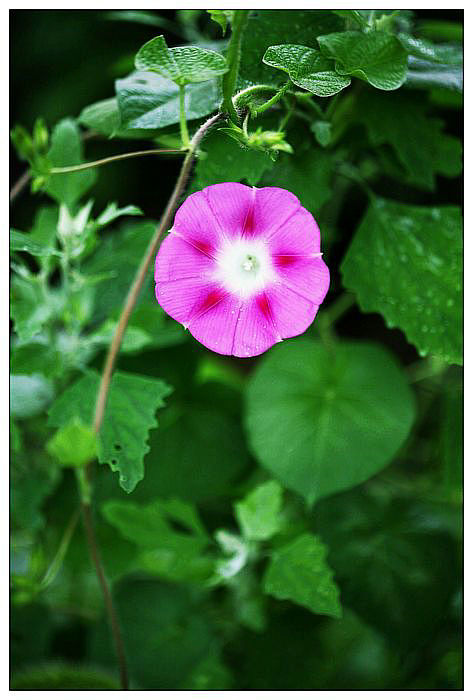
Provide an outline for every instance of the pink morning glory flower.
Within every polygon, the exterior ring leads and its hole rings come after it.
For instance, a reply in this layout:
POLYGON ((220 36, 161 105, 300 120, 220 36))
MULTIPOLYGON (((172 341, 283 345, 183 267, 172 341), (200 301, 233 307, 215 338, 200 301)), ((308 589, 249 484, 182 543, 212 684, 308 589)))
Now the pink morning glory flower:
POLYGON ((162 308, 173 318, 185 326, 198 341, 214 352, 242 357, 259 355, 276 343, 304 332, 312 322, 329 288, 329 270, 321 258, 319 229, 313 217, 300 203, 294 193, 275 187, 254 188, 237 183, 223 183, 210 186, 189 196, 178 210, 169 236, 164 240, 157 255, 155 268, 156 296, 162 308))

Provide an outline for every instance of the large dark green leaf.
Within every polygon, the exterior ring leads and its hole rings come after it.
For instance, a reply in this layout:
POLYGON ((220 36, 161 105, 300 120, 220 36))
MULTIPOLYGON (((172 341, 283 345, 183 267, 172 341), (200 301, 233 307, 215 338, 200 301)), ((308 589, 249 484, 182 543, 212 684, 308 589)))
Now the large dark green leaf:
MULTIPOLYGON (((121 119, 120 130, 124 128, 128 129, 153 130, 179 123, 179 88, 175 83, 155 73, 147 72, 134 72, 127 77, 116 81, 116 90, 121 119)), ((217 81, 209 81, 203 84, 199 83, 186 86, 185 95, 185 104, 186 116, 188 120, 196 119, 206 116, 218 108, 222 98, 220 86, 217 81)))
POLYGON ((201 189, 209 185, 224 182, 244 181, 248 184, 254 186, 260 182, 264 172, 272 168, 274 164, 268 154, 255 150, 245 149, 232 139, 217 130, 205 140, 202 146, 205 156, 199 159, 196 170, 194 189, 201 189))
MULTIPOLYGON (((219 385, 203 384, 203 397, 172 404, 164 415, 161 427, 150 434, 150 452, 146 458, 147 480, 136 490, 136 498, 143 500, 158 496, 172 496, 198 503, 215 500, 225 495, 230 485, 248 464, 250 459, 239 422, 225 408, 216 391, 219 385), (222 453, 222 444, 226 445, 222 453)), ((228 399, 234 406, 238 405, 239 397, 236 392, 228 390, 228 399)))
POLYGON ((262 465, 287 486, 303 496, 309 504, 328 494, 348 488, 364 481, 388 464, 407 438, 415 416, 413 395, 402 372, 392 356, 377 345, 349 343, 337 344, 331 351, 311 340, 301 339, 286 342, 270 351, 259 365, 248 386, 246 420, 246 427, 252 449, 262 465))
POLYGON ((450 206, 432 208, 406 205, 386 200, 376 200, 370 207, 359 227, 341 266, 344 285, 356 293, 361 308, 365 311, 381 313, 389 326, 401 327, 410 342, 414 343, 421 355, 433 354, 450 363, 462 364, 462 222, 459 208, 450 206))
MULTIPOLYGON (((120 486, 129 493, 144 476, 144 455, 150 450, 147 441, 149 430, 158 425, 155 416, 157 409, 164 406, 164 399, 172 390, 161 380, 115 371, 112 380, 102 427, 99 434, 98 449, 98 458, 101 463, 108 463, 113 471, 118 471, 120 486)), ((91 424, 99 383, 99 375, 95 372, 90 372, 67 389, 54 403, 49 412, 49 424, 54 427, 62 427, 76 416, 87 424, 91 424)))
POLYGON ((377 487, 368 492, 360 489, 328 499, 314 507, 314 522, 329 547, 328 561, 333 568, 340 586, 343 603, 349 606, 376 629, 386 635, 392 645, 413 651, 430 640, 433 632, 444 628, 449 604, 457 583, 459 563, 453 540, 442 528, 442 524, 428 504, 392 496, 388 488, 377 487))
POLYGON ((245 28, 242 43, 242 53, 240 67, 240 78, 242 84, 255 83, 268 83, 277 85, 282 82, 283 77, 280 72, 263 64, 262 60, 267 48, 271 46, 286 44, 297 44, 318 49, 317 38, 318 36, 343 29, 344 20, 331 13, 323 10, 313 10, 309 12, 302 10, 258 10, 252 12, 245 28))
POLYGON ((391 95, 376 91, 366 91, 357 102, 357 119, 366 125, 370 139, 373 145, 389 144, 393 147, 401 163, 407 172, 408 179, 414 184, 430 189, 435 188, 435 173, 453 177, 460 174, 462 165, 460 140, 444 132, 442 120, 428 117, 426 113, 428 105, 416 95, 403 92, 397 95, 394 103, 391 95))
MULTIPOLYGON (((146 580, 128 580, 117 584, 114 596, 122 629, 129 667, 136 684, 143 689, 175 689, 218 645, 208 615, 204 615, 202 594, 181 586, 146 580)), ((115 665, 115 656, 106 620, 96 629, 92 642, 92 658, 102 664, 115 665)))
POLYGON ((342 75, 352 75, 366 81, 378 89, 387 90, 394 90, 400 87, 405 80, 407 71, 407 53, 397 38, 392 35, 382 32, 370 32, 366 34, 359 32, 340 32, 318 37, 318 40, 323 54, 336 60, 336 71, 342 75))
POLYGON ((264 174, 261 181, 261 185, 276 186, 289 190, 299 198, 302 205, 306 208, 316 217, 320 214, 321 207, 329 198, 331 194, 331 184, 333 172, 333 160, 327 152, 314 146, 309 149, 300 148, 297 157, 281 154, 271 170, 264 174))

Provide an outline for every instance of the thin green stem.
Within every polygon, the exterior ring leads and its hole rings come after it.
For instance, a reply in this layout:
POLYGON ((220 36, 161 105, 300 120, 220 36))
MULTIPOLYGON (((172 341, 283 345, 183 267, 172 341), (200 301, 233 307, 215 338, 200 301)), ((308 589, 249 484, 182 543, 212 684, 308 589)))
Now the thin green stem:
POLYGON ((271 85, 259 84, 244 89, 237 93, 233 98, 233 103, 235 107, 246 107, 250 101, 247 99, 253 95, 257 95, 261 93, 274 93, 278 92, 278 89, 271 85))
POLYGON ((322 315, 324 326, 333 326, 339 319, 342 316, 354 305, 356 300, 354 295, 349 292, 344 292, 338 297, 322 315))
POLYGON ((183 149, 188 150, 190 145, 189 135, 187 125, 185 105, 185 85, 179 85, 179 95, 180 117, 180 130, 181 138, 183 149))
POLYGON ((115 155, 98 160, 73 166, 61 167, 52 167, 49 174, 63 174, 81 171, 102 166, 109 163, 142 156, 155 155, 166 153, 181 153, 181 150, 169 149, 151 149, 147 150, 115 155))
POLYGON ((287 109, 286 113, 281 119, 278 126, 278 131, 282 132, 285 128, 294 111, 294 103, 292 103, 287 109))
POLYGON ((252 111, 252 116, 257 116, 263 113, 275 104, 281 99, 292 84, 290 80, 272 97, 272 98, 259 107, 252 111))
POLYGON ((246 25, 249 13, 249 10, 235 10, 233 16, 232 33, 226 56, 228 71, 224 74, 222 83, 223 97, 223 109, 230 117, 233 122, 238 123, 238 117, 232 99, 236 86, 238 76, 241 53, 241 44, 243 35, 243 31, 246 25))
POLYGON ((77 524, 80 513, 80 508, 77 508, 71 517, 65 531, 64 532, 56 554, 46 572, 40 584, 40 589, 43 590, 47 588, 55 579, 61 567, 77 524))
POLYGON ((324 114, 324 118, 328 121, 330 121, 333 115, 339 99, 340 93, 338 93, 332 97, 326 110, 324 114))

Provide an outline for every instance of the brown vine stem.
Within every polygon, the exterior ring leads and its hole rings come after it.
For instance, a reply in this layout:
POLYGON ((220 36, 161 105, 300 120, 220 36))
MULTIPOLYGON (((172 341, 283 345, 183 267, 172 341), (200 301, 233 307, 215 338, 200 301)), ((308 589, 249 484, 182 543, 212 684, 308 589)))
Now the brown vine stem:
POLYGON ((82 509, 83 519, 90 556, 94 564, 104 600, 115 645, 120 672, 120 685, 123 690, 128 690, 128 673, 124 646, 117 615, 105 575, 96 538, 91 509, 90 504, 82 502, 82 509))
MULTIPOLYGON (((147 271, 162 235, 170 226, 172 217, 178 204, 192 166, 195 155, 201 141, 209 129, 222 118, 223 114, 217 114, 206 121, 196 133, 192 139, 178 178, 160 223, 150 242, 130 288, 108 352, 103 370, 96 402, 93 426, 98 434, 102 424, 115 363, 127 325, 146 276, 147 271)), ((121 689, 128 690, 128 677, 125 651, 118 618, 104 571, 96 536, 88 496, 83 493, 82 506, 83 516, 89 550, 102 591, 116 650, 120 673, 121 689)), ((88 484, 91 479, 90 464, 85 467, 85 477, 88 484)))
POLYGON ((107 398, 116 358, 130 317, 143 284, 148 268, 163 233, 170 227, 171 219, 176 209, 194 160, 196 151, 202 139, 208 130, 218 121, 224 117, 220 114, 216 114, 204 123, 192 138, 189 150, 182 165, 179 176, 160 223, 149 244, 129 291, 112 340, 107 354, 96 402, 94 418, 94 429, 99 432, 103 420, 107 398))
POLYGON ((9 199, 11 204, 17 196, 21 193, 28 183, 31 177, 31 174, 29 170, 26 170, 20 177, 13 186, 10 191, 9 199))

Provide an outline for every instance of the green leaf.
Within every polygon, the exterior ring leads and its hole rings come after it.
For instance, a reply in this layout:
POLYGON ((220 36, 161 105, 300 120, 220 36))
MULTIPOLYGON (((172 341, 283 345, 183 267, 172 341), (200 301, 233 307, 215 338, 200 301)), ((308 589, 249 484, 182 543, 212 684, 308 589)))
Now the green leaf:
POLYGON ((66 466, 81 467, 85 465, 95 457, 97 452, 97 437, 94 430, 89 425, 85 425, 76 415, 69 422, 59 429, 47 444, 47 450, 57 461, 66 466))
MULTIPOLYGON (((360 489, 337 495, 316 505, 314 512, 314 521, 329 549, 328 559, 336 574, 344 604, 352 609, 375 629, 387 636, 391 645, 396 649, 416 648, 430 643, 436 630, 443 636, 450 603, 458 582, 460 562, 453 539, 444 529, 436 515, 435 504, 423 503, 417 498, 403 499, 396 495, 389 486, 381 482, 368 489, 360 489)), ((409 475, 404 483, 404 490, 413 483, 409 475)))
MULTIPOLYGON (((120 352, 127 354, 137 352, 147 346, 152 345, 152 337, 144 330, 129 323, 126 329, 121 346, 120 352)), ((87 338, 88 342, 95 345, 104 346, 108 347, 112 341, 116 331, 117 323, 109 319, 93 333, 87 338)))
POLYGON ((30 341, 34 336, 42 330, 44 326, 55 313, 55 297, 52 293, 46 298, 43 284, 37 276, 29 276, 25 278, 15 275, 12 280, 11 287, 11 315, 14 321, 14 327, 20 341, 25 343, 30 341))
POLYGON ((351 79, 340 75, 334 71, 334 62, 324 57, 319 51, 301 45, 282 45, 278 46, 269 46, 263 57, 263 63, 282 70, 289 74, 292 82, 318 96, 329 97, 339 92, 351 83, 351 79))
MULTIPOLYGON (((219 500, 227 493, 230 485, 249 463, 249 458, 239 421, 227 412, 217 393, 219 385, 206 383, 192 399, 184 402, 174 402, 164 414, 161 428, 150 434, 150 451, 146 458, 147 480, 136 490, 136 499, 149 500, 150 496, 176 497, 197 503, 219 500), (224 458, 221 447, 222 443, 226 445, 224 458)), ((225 392, 232 406, 238 405, 239 395, 229 389, 225 392)))
MULTIPOLYGON (((164 399, 172 390, 161 380, 120 372, 115 372, 112 379, 103 422, 98 439, 98 459, 100 463, 108 463, 112 470, 119 472, 119 484, 129 494, 144 477, 144 456, 149 450, 147 442, 149 430, 157 425, 155 414, 158 408, 164 407, 164 399)), ((53 427, 62 427, 76 415, 86 424, 92 424, 93 412, 99 384, 99 375, 94 371, 87 374, 65 390, 56 400, 49 410, 49 424, 53 427)))
MULTIPOLYGON (((109 317, 112 312, 122 307, 125 298, 149 241, 154 233, 156 224, 150 221, 137 221, 124 224, 113 236, 107 236, 101 245, 100 255, 95 255, 86 261, 82 267, 82 271, 86 278, 100 280, 94 285, 95 296, 94 321, 102 321, 109 317), (110 283, 110 276, 113 276, 113 284, 110 283)), ((153 288, 154 288, 152 271, 150 271, 138 301, 139 305, 145 297, 154 298, 153 288)))
POLYGON ((277 481, 269 481, 257 487, 246 496, 244 500, 240 501, 235 504, 235 513, 243 534, 247 539, 254 540, 263 540, 270 539, 281 527, 281 510, 282 506, 283 490, 277 481))
POLYGON ((21 454, 16 455, 12 461, 10 489, 13 507, 12 512, 12 523, 14 527, 31 533, 44 528, 45 518, 42 511, 45 500, 53 493, 59 482, 62 471, 46 453, 43 449, 28 449, 31 434, 22 435, 23 448, 21 454))
POLYGON ((107 226, 121 216, 142 216, 143 214, 141 209, 133 205, 129 205, 122 208, 119 208, 115 202, 109 204, 95 222, 97 225, 102 227, 107 226))
POLYGON ((407 53, 396 37, 387 33, 374 31, 367 34, 359 32, 340 32, 317 37, 323 54, 336 60, 336 71, 342 75, 352 75, 366 81, 378 89, 387 90, 394 90, 400 87, 406 79, 407 69, 407 53))
POLYGON ((58 250, 35 241, 34 237, 14 229, 10 229, 10 248, 11 252, 18 251, 26 252, 37 257, 53 255, 59 256, 60 254, 58 250))
POLYGON ((463 70, 461 66, 437 63, 410 56, 408 63, 408 71, 405 86, 414 89, 423 89, 440 88, 460 93, 463 91, 463 70))
POLYGON ((39 374, 35 374, 30 376, 20 375, 10 375, 10 409, 11 415, 17 418, 24 419, 40 414, 53 399, 53 384, 43 376, 39 374))
MULTIPOLYGON (((51 139, 51 147, 48 153, 48 157, 53 167, 64 167, 77 165, 83 163, 80 132, 74 120, 70 119, 64 119, 55 126, 51 139)), ((97 175, 91 170, 83 172, 51 175, 46 186, 46 192, 59 203, 64 203, 69 209, 94 185, 97 175)))
MULTIPOLYGON (((132 129, 160 129, 170 125, 179 123, 179 88, 175 83, 155 73, 134 72, 125 78, 116 81, 117 98, 121 119, 121 128, 132 129)), ((192 84, 187 87, 185 93, 185 106, 186 116, 188 120, 198 119, 209 114, 218 108, 222 98, 220 84, 216 81, 210 81, 204 84, 192 84)))
POLYGON ((289 600, 310 609, 313 613, 327 615, 338 618, 342 615, 339 599, 339 590, 334 582, 332 572, 326 562, 326 548, 318 537, 305 533, 273 553, 270 563, 264 575, 263 588, 266 593, 282 600, 289 600))
POLYGON ((33 342, 22 345, 14 345, 11 352, 10 365, 12 373, 16 375, 24 375, 39 374, 49 377, 58 376, 64 371, 63 360, 64 358, 59 349, 46 342, 46 339, 41 338, 41 342, 33 342))
POLYGON ((103 513, 106 520, 116 527, 124 538, 136 544, 139 551, 136 561, 137 568, 174 581, 203 581, 209 578, 213 568, 213 560, 202 553, 209 543, 209 538, 200 521, 197 511, 193 505, 177 500, 167 501, 157 501, 144 505, 129 502, 109 501, 103 505, 103 513))
POLYGON ((213 10, 207 10, 212 20, 219 24, 222 29, 222 34, 225 35, 228 23, 232 21, 233 14, 233 10, 223 10, 211 9, 213 10))
POLYGON ((406 33, 402 32, 397 36, 401 43, 409 54, 418 58, 437 63, 458 66, 462 66, 463 62, 463 52, 461 44, 434 44, 427 40, 414 37, 406 33))
POLYGON ((435 173, 453 177, 458 176, 462 169, 461 148, 461 141, 443 132, 443 121, 425 116, 428 105, 424 100, 420 100, 418 96, 403 92, 396 96, 396 104, 393 105, 391 96, 375 91, 369 91, 359 96, 357 107, 357 119, 366 125, 371 143, 376 147, 387 143, 393 147, 402 165, 407 172, 407 178, 412 183, 433 190, 435 186, 435 173))
POLYGON ((155 137, 158 133, 158 129, 125 129, 121 128, 121 118, 117 97, 107 99, 97 102, 84 108, 77 119, 78 123, 110 138, 133 139, 150 139, 155 137))
POLYGON ((298 44, 318 50, 317 37, 321 35, 342 30, 344 26, 344 21, 332 13, 325 10, 312 10, 308 12, 304 10, 258 10, 251 13, 244 31, 242 40, 240 70, 240 82, 242 87, 250 83, 278 85, 282 82, 282 76, 278 71, 262 63, 263 57, 268 47, 285 44, 298 44))
POLYGON ((379 200, 370 206, 358 229, 341 266, 344 285, 356 293, 359 304, 364 311, 382 313, 388 326, 401 328, 409 341, 415 345, 421 355, 433 354, 450 363, 462 364, 462 223, 459 207, 447 206, 434 208, 406 205, 386 200, 379 200))
POLYGON ((368 24, 366 20, 360 12, 356 10, 331 10, 338 16, 348 20, 352 20, 356 23, 362 28, 366 28, 368 24))
POLYGON ((57 690, 73 691, 82 690, 119 690, 118 682, 114 677, 94 668, 82 668, 75 665, 60 664, 56 663, 52 664, 48 663, 41 666, 17 672, 12 675, 11 686, 12 690, 42 690, 46 691, 57 690))
POLYGON ((317 141, 323 148, 327 147, 330 143, 332 138, 332 125, 329 121, 317 120, 311 124, 310 128, 314 135, 317 141))
POLYGON ((331 493, 351 487, 368 479, 390 462, 407 438, 415 417, 414 398, 405 377, 390 354, 374 344, 338 343, 331 352, 321 344, 305 339, 286 342, 272 349, 259 365, 248 386, 245 422, 251 447, 263 466, 287 486, 303 496, 309 504, 331 493))
POLYGON ((332 193, 331 183, 333 172, 333 163, 331 155, 315 146, 305 150, 300 148, 297 158, 284 154, 280 155, 272 170, 263 175, 261 185, 276 186, 289 190, 299 198, 302 205, 306 208, 316 217, 320 214, 321 207, 330 197, 332 193))
POLYGON ((268 154, 250 149, 245 149, 222 133, 216 131, 206 138, 201 148, 205 153, 205 157, 199 158, 196 169, 194 189, 197 190, 216 183, 234 181, 244 181, 248 184, 254 186, 259 183, 265 171, 270 170, 273 166, 273 162, 268 154))
POLYGON ((16 125, 11 131, 10 134, 11 140, 16 150, 18 155, 22 160, 26 160, 30 163, 34 162, 35 152, 35 148, 32 137, 24 127, 20 125, 16 125))
MULTIPOLYGON (((206 658, 212 649, 218 648, 219 636, 214 632, 210 616, 206 612, 206 600, 201 592, 183 585, 136 578, 124 580, 114 588, 114 598, 124 637, 130 674, 138 686, 144 689, 175 689, 206 658)), ((97 664, 114 667, 116 657, 106 620, 102 624, 93 626, 91 644, 91 656, 97 664)))
POLYGON ((228 70, 225 59, 222 55, 214 51, 193 46, 176 47, 169 49, 166 44, 164 37, 161 35, 151 40, 141 47, 135 58, 135 66, 138 71, 150 71, 155 72, 181 86, 190 83, 198 83, 210 80, 224 74, 228 70))

